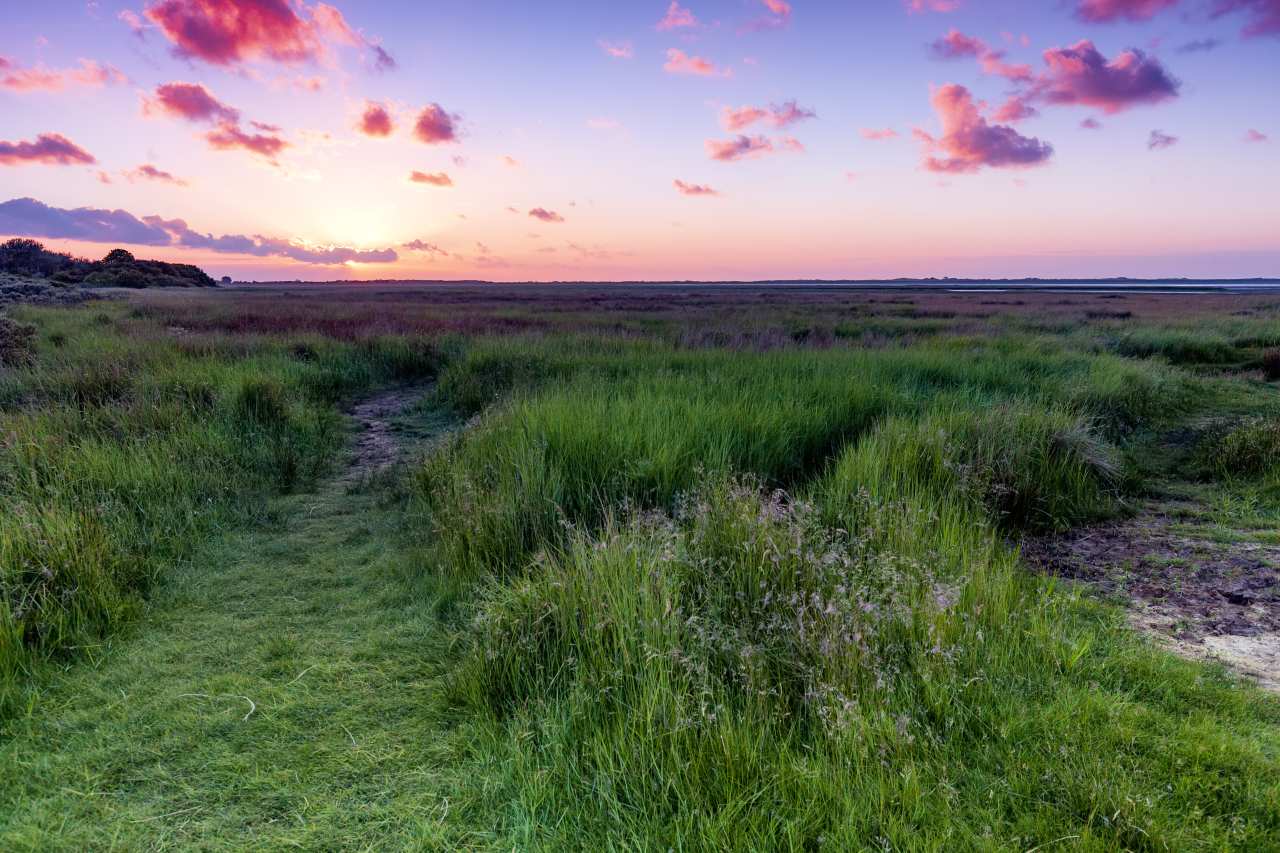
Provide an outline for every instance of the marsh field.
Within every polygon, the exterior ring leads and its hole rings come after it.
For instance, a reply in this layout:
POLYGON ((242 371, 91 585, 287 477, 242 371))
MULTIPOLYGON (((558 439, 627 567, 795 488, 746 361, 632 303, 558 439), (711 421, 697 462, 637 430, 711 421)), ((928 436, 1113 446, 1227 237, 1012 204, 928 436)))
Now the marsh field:
POLYGON ((0 357, 0 850, 266 849, 831 850, 1280 850, 1280 346, 1280 295, 891 291, 804 287, 393 285, 152 290, 66 307, 10 306, 0 357))

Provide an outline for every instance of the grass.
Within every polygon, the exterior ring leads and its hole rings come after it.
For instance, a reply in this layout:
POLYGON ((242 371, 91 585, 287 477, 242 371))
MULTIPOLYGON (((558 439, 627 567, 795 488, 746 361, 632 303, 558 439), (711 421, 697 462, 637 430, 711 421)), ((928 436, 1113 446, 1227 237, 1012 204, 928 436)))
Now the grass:
POLYGON ((445 325, 430 306, 400 314, 389 329, 374 301, 344 309, 332 300, 265 311, 263 297, 146 295, 127 305, 23 313, 39 329, 35 364, 0 377, 0 425, 13 439, 0 454, 0 493, 26 508, 5 530, 6 601, 43 601, 23 614, 0 760, 22 771, 0 779, 0 845, 7 849, 306 847, 568 849, 1270 849, 1280 846, 1280 703, 1213 667, 1174 658, 1132 633, 1118 608, 1022 568, 1016 537, 1117 516, 1161 489, 1195 494, 1224 530, 1259 526, 1280 506, 1263 473, 1275 405, 1264 383, 1208 369, 1249 363, 1275 329, 1274 309, 1206 318, 1201 334, 1232 351, 1194 350, 1179 323, 1112 306, 1083 330, 1050 314, 971 315, 935 304, 843 305, 837 321, 830 297, 700 296, 716 334, 697 334, 642 290, 587 304, 581 292, 514 296, 445 325), (436 395, 404 425, 427 437, 446 416, 468 424, 409 470, 350 493, 335 485, 332 465, 349 433, 337 406, 379 385, 438 374, 436 395), (42 566, 83 573, 69 598, 43 580, 42 566), (1153 347, 1122 350, 1115 335, 1153 347), (1203 455, 1231 468, 1193 467, 1203 455))
POLYGON ((505 341, 492 350, 481 345, 445 371, 442 390, 463 402, 503 395, 512 383, 535 389, 496 407, 416 480, 434 527, 440 570, 496 579, 476 612, 472 652, 453 682, 453 695, 520 748, 511 792, 538 828, 517 843, 559 849, 621 834, 657 847, 754 849, 762 846, 938 849, 1035 844, 1069 836, 1083 848, 1265 846, 1276 841, 1275 784, 1243 781, 1276 770, 1275 707, 1138 643, 1112 614, 1021 573, 1000 531, 1067 527, 1120 512, 1131 476, 1116 445, 1137 428, 1168 428, 1227 391, 1214 381, 1101 355, 1077 357, 1046 340, 954 338, 900 349, 749 354, 690 353, 643 344, 624 353, 601 347, 566 366, 565 342, 505 341), (1241 785, 1165 785, 1200 774, 1239 774, 1241 785), (524 352, 521 380, 495 368, 505 353, 524 352))
POLYGON ((196 549, 149 604, 145 631, 121 635, 91 652, 89 662, 49 676, 35 712, 7 722, 0 747, 0 846, 9 851, 133 849, 458 849, 484 838, 476 812, 484 803, 485 769, 467 764, 465 734, 436 701, 450 634, 435 614, 431 585, 415 575, 414 546, 404 538, 402 519, 378 491, 350 494, 328 485, 321 492, 268 499, 254 519, 196 549))
POLYGON ((275 339, 179 339, 129 316, 124 304, 26 312, 42 328, 35 365, 0 375, 0 492, 7 510, 0 518, 0 714, 26 703, 24 690, 36 668, 97 642, 135 614, 158 575, 215 529, 251 515, 268 496, 313 484, 344 441, 334 403, 357 390, 386 382, 434 373, 439 359, 431 345, 399 339, 370 340, 361 345, 326 343, 307 359, 275 339))

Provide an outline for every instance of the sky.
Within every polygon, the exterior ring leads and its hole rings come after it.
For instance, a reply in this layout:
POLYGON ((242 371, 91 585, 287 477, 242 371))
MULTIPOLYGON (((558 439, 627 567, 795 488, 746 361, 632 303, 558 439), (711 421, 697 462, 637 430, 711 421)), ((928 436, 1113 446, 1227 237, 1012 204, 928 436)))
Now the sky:
POLYGON ((0 35, 0 236, 31 236, 54 248, 97 259, 116 246, 239 279, 737 280, 906 277, 1280 276, 1280 0, 630 0, 608 3, 555 0, 331 0, 96 0, 57 0, 11 12, 0 35))

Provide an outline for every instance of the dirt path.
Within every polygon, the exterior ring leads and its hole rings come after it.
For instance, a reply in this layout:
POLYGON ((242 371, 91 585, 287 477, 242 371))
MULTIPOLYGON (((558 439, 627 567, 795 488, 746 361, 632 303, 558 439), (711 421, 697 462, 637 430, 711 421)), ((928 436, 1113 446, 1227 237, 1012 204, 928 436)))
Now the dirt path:
POLYGON ((1194 659, 1216 660, 1257 681, 1262 687, 1280 693, 1280 545, 1246 541, 1236 535, 1210 535, 1210 531, 1186 521, 1198 508, 1175 503, 1149 505, 1131 520, 1077 530, 1061 536, 1027 540, 1022 551, 1029 564, 1047 573, 1084 582, 1104 594, 1121 599, 1130 607, 1130 623, 1175 653, 1194 659))
POLYGON ((336 479, 336 484, 345 485, 374 476, 387 470, 400 461, 408 448, 411 438, 397 422, 411 407, 425 397, 431 386, 408 386, 388 390, 357 402, 348 413, 357 423, 357 433, 352 445, 353 457, 347 470, 336 479))
POLYGON ((0 850, 451 849, 475 845, 455 828, 467 812, 456 794, 477 780, 477 770, 462 770, 469 737, 453 728, 443 706, 441 680, 453 662, 448 632, 437 616, 435 580, 421 569, 423 556, 405 532, 413 523, 382 489, 346 487, 401 457, 412 440, 429 440, 443 431, 428 411, 405 414, 417 393, 403 389, 366 400, 356 407, 355 464, 314 493, 281 498, 256 528, 229 532, 177 570, 133 636, 118 638, 51 681, 33 714, 0 728, 0 850))

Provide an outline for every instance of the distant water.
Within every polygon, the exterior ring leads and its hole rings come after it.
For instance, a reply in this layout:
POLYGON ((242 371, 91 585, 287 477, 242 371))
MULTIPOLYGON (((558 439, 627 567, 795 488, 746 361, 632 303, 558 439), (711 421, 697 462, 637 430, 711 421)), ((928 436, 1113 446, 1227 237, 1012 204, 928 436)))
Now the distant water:
POLYGON ((1177 295, 1191 293, 1280 293, 1280 281, 1185 280, 1103 281, 1083 281, 1077 282, 974 280, 956 281, 912 281, 864 281, 834 282, 765 281, 751 283, 760 286, 841 288, 879 290, 937 290, 953 293, 974 293, 991 294, 1025 292, 1054 292, 1084 294, 1160 294, 1177 295))

